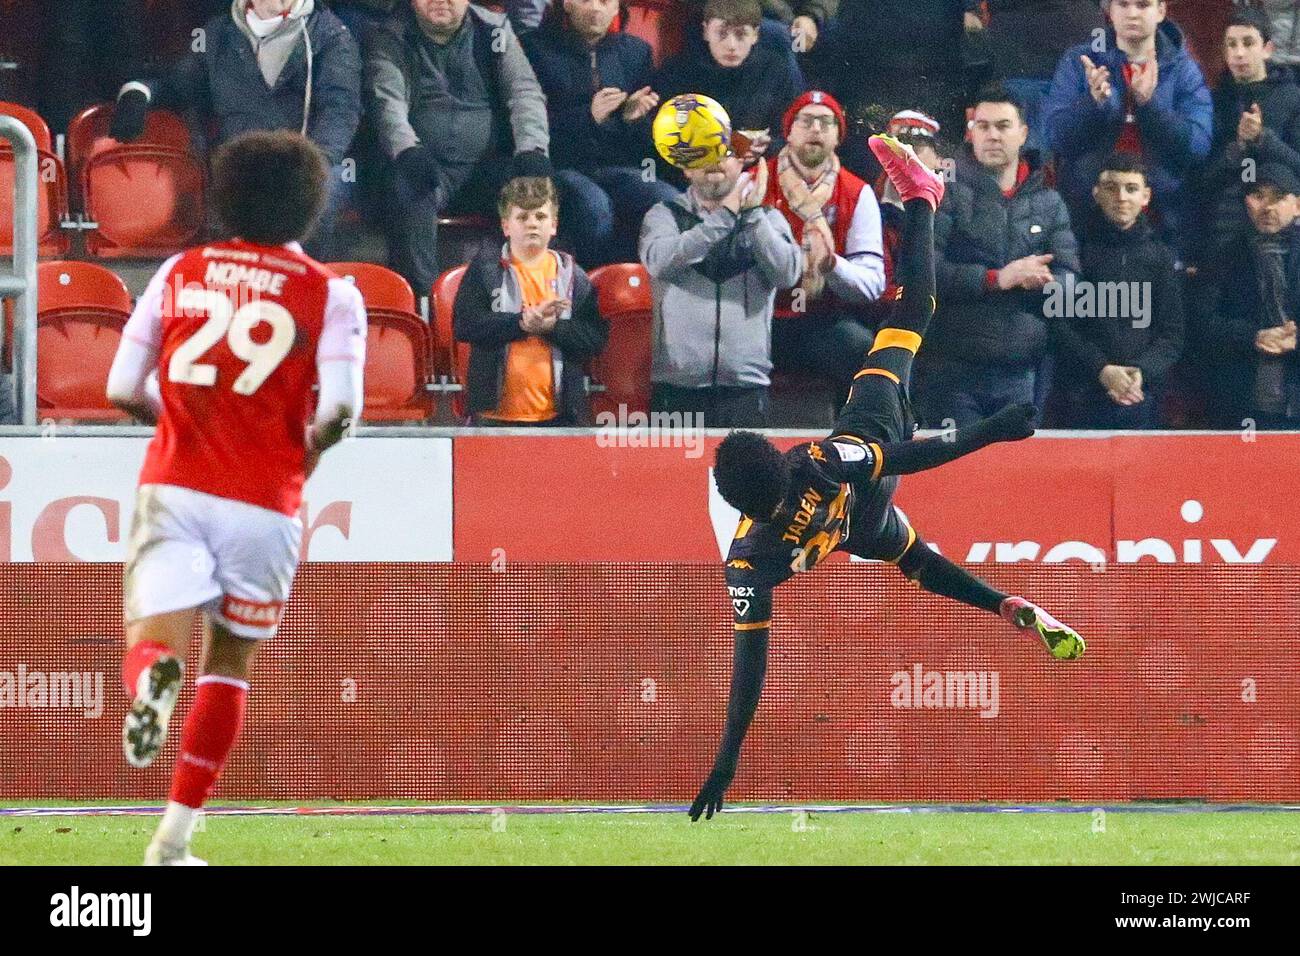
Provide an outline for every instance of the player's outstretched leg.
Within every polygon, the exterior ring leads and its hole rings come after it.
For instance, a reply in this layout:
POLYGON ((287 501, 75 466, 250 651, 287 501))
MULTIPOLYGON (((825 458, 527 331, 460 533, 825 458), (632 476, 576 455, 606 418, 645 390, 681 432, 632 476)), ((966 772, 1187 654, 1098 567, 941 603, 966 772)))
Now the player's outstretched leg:
POLYGON ((127 630, 127 650, 122 663, 122 679, 125 692, 133 702, 124 720, 122 736, 124 757, 131 766, 141 769, 150 766, 165 743, 168 725, 182 686, 185 655, 194 613, 192 609, 152 616, 129 624, 127 630))
POLYGON ((190 853, 190 843, 198 813, 212 791, 238 738, 242 726, 249 686, 247 678, 259 646, 258 642, 237 637, 216 621, 209 620, 204 675, 197 680, 195 698, 184 725, 176 760, 168 803, 158 829, 146 852, 145 865, 206 865, 190 853))
POLYGON ((1086 648, 1084 640, 1077 632, 1027 600, 1000 592, 915 538, 896 562, 900 570, 926 590, 1001 616, 1019 632, 1039 639, 1054 658, 1066 660, 1080 659, 1086 648))
POLYGON ((877 135, 870 138, 869 146, 884 168, 887 175, 904 200, 904 218, 898 262, 898 280, 900 296, 886 326, 879 330, 862 369, 854 379, 870 375, 881 375, 908 387, 912 362, 936 308, 933 225, 934 214, 945 191, 942 177, 928 169, 916 156, 912 148, 889 136, 877 135))

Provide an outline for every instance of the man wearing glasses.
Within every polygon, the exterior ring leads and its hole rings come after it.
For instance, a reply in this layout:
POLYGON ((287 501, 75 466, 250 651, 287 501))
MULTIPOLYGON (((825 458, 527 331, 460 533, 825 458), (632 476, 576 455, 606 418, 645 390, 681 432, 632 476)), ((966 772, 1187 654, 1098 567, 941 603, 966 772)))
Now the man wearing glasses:
POLYGON ((804 267, 798 286, 780 296, 773 332, 773 361, 781 371, 809 372, 824 377, 833 388, 833 404, 838 410, 873 338, 864 309, 879 298, 886 285, 880 209, 874 193, 861 179, 842 167, 836 151, 846 132, 845 112, 838 101, 827 92, 810 91, 797 97, 788 107, 781 122, 786 145, 767 159, 768 173, 765 203, 783 214, 803 252, 804 267))

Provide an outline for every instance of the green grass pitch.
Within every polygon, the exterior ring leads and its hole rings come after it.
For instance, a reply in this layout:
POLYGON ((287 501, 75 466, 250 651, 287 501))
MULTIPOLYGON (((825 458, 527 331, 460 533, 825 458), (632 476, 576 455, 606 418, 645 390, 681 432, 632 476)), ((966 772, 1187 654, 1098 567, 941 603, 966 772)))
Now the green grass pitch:
MULTIPOLYGON (((1026 864, 1296 865, 1300 860, 1296 813, 1260 809, 1256 811, 1060 813, 730 813, 691 825, 684 813, 488 814, 365 816, 207 816, 193 843, 194 852, 214 865, 599 864, 1026 864)), ((4 817, 0 817, 0 865, 137 865, 156 824, 157 817, 4 817)))

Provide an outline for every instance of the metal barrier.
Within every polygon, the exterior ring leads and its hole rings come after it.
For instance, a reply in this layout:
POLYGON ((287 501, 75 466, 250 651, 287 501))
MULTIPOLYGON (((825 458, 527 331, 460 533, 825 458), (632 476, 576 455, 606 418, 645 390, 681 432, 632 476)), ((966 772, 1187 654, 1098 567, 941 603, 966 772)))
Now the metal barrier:
MULTIPOLYGON (((13 344, 14 372, 11 385, 13 402, 22 425, 36 425, 36 404, 37 234, 38 166, 36 145, 31 132, 16 118, 0 115, 0 135, 11 144, 14 152, 15 184, 12 268, 0 263, 0 299, 15 299, 13 344)), ((0 315, 0 336, 2 336, 4 318, 0 315)))

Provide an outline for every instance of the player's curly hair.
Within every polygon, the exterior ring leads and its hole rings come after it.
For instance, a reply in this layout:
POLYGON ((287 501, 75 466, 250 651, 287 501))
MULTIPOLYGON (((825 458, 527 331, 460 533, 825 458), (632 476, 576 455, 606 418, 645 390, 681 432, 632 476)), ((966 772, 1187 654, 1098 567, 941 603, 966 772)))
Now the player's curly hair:
POLYGON ((308 139, 293 131, 252 131, 234 138, 217 152, 213 161, 213 193, 216 210, 222 222, 233 235, 253 243, 278 245, 305 238, 313 231, 324 207, 328 185, 328 166, 322 151, 308 139))
POLYGON ((715 455, 714 476, 719 492, 725 501, 745 515, 760 521, 767 521, 783 500, 789 485, 790 469, 785 457, 765 436, 749 431, 732 431, 719 445, 715 455))

